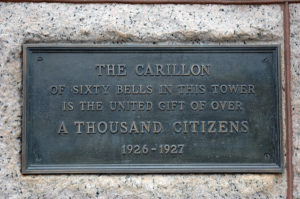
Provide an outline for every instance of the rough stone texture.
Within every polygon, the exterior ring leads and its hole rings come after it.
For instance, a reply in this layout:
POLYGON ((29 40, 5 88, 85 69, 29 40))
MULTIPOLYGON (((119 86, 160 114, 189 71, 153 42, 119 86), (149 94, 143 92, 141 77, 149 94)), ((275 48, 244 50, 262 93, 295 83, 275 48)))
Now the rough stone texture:
POLYGON ((300 199, 300 4, 291 4, 290 7, 290 12, 291 16, 290 20, 291 26, 291 61, 292 83, 292 100, 293 122, 293 135, 294 153, 293 157, 294 171, 294 197, 300 199))
MULTIPOLYGON (((25 176, 20 173, 21 147, 22 75, 22 65, 21 44, 31 42, 54 42, 119 43, 148 43, 152 45, 165 43, 170 44, 176 43, 193 44, 203 43, 216 44, 238 43, 243 44, 264 44, 268 43, 283 44, 282 13, 280 6, 271 5, 267 6, 231 6, 209 5, 131 5, 105 4, 83 5, 64 4, 0 3, 0 152, 0 198, 161 198, 286 198, 286 173, 276 175, 270 174, 250 174, 178 175, 29 175, 25 176)), ((294 121, 295 128, 299 128, 294 121)))

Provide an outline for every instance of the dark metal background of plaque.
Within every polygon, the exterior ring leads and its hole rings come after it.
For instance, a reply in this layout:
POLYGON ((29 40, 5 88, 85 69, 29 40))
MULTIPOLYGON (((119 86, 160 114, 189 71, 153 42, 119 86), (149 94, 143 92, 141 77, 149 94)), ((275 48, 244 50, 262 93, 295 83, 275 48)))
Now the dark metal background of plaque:
MULTIPOLYGON (((282 172, 281 153, 280 81, 279 60, 279 46, 215 47, 190 47, 100 46, 29 44, 24 46, 23 93, 24 97, 22 151, 22 170, 23 174, 38 173, 177 173, 232 172, 258 172, 263 173, 282 172), (124 101, 149 102, 153 104, 151 110, 115 110, 111 103, 119 101, 123 103, 124 101), (118 76, 109 76, 105 74, 107 67, 102 67, 102 76, 99 76, 98 64, 124 64, 126 68, 126 75, 118 76), (98 110, 87 111, 87 101, 98 102, 98 110), (122 85, 122 93, 117 95, 118 85, 122 85), (161 89, 159 85, 168 85, 169 90, 161 89), (151 129, 142 128, 142 121, 151 129), (105 94, 103 85, 109 87, 105 94), (205 104, 202 111, 200 101, 205 104), (159 131, 159 121, 163 128, 159 131), (155 64, 161 64, 160 70, 155 64), (181 64, 185 64, 184 73, 181 64), (81 94, 79 85, 83 85, 81 94), (125 89, 124 85, 137 85, 129 86, 125 89), (73 107, 68 102, 73 102, 73 107)), ((89 109, 96 109, 95 103, 89 109)), ((119 72, 116 67, 115 75, 119 72)), ((124 74, 122 67, 120 73, 124 74)))

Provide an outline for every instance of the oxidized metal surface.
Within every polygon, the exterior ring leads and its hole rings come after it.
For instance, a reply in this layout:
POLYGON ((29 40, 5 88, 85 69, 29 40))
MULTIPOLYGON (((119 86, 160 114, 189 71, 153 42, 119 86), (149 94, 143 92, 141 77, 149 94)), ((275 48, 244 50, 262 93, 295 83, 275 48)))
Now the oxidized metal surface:
POLYGON ((22 173, 177 173, 216 172, 281 172, 280 96, 278 62, 279 46, 227 47, 156 47, 126 46, 113 47, 90 46, 24 45, 24 99, 22 173))

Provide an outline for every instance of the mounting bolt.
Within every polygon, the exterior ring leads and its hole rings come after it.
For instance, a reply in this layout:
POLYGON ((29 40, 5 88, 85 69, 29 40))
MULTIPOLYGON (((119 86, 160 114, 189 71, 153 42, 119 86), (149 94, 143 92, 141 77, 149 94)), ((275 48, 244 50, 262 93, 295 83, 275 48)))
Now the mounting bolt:
POLYGON ((43 58, 41 57, 37 57, 37 61, 43 61, 43 58))
POLYGON ((270 160, 271 159, 271 155, 269 153, 265 153, 264 156, 264 157, 266 160, 270 160))

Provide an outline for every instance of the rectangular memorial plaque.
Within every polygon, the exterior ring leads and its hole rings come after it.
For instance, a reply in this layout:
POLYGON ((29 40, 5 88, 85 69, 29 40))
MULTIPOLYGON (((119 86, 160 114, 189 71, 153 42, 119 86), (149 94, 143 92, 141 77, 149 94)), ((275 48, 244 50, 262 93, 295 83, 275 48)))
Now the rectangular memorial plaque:
POLYGON ((107 46, 53 45, 29 44, 24 46, 24 100, 22 170, 23 174, 38 173, 184 173, 207 172, 281 172, 280 121, 280 86, 278 54, 280 50, 278 46, 216 47, 183 47, 107 46))

